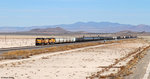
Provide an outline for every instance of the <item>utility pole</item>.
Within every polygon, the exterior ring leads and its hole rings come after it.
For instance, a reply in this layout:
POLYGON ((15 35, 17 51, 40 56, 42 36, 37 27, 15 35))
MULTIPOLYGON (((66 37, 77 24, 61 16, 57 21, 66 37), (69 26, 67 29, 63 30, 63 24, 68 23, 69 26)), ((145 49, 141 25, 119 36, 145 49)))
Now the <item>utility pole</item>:
POLYGON ((5 36, 5 45, 6 43, 6 34, 5 36))

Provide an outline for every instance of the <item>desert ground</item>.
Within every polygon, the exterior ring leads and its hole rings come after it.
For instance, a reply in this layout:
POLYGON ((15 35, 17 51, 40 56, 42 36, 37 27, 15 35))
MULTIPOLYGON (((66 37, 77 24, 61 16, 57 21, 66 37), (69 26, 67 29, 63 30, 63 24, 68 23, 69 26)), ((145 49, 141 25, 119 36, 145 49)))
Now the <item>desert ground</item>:
POLYGON ((129 61, 135 58, 133 57, 149 45, 146 41, 141 40, 143 39, 138 39, 136 40, 128 41, 124 41, 117 43, 108 44, 104 44, 93 46, 92 46, 81 48, 74 49, 66 51, 49 53, 32 56, 31 57, 27 59, 13 60, 4 60, 0 62, 0 76, 1 78, 6 77, 8 77, 16 79, 88 79, 92 78, 94 79, 98 79, 98 76, 107 76, 118 73, 121 69, 121 67, 126 66, 129 61))
POLYGON ((30 46, 35 46, 35 39, 17 39, 13 38, 15 39, 0 39, 0 48, 6 48, 17 47, 30 46))

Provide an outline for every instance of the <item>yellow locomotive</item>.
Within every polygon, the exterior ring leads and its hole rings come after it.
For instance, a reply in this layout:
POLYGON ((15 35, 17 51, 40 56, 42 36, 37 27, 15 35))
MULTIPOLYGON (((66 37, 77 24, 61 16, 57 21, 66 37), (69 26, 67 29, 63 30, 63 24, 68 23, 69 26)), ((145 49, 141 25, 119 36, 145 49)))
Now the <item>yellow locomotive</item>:
POLYGON ((48 45, 56 43, 55 42, 55 38, 36 38, 36 45, 48 45))

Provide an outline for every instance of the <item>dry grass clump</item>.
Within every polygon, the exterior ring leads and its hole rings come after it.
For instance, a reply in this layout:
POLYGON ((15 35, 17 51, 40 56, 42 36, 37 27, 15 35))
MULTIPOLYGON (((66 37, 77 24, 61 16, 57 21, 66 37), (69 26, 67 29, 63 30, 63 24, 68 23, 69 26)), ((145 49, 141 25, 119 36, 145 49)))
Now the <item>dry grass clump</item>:
POLYGON ((50 59, 47 57, 42 57, 42 59, 50 59))
MULTIPOLYGON (((98 42, 90 42, 92 43, 87 43, 75 44, 62 46, 52 47, 39 49, 27 50, 19 50, 7 52, 0 55, 0 60, 7 59, 20 59, 29 58, 30 56, 44 53, 47 53, 60 51, 71 50, 72 49, 85 47, 89 46, 93 46, 97 45, 104 44, 104 43, 98 42)), ((117 41, 113 40, 115 41, 109 41, 105 42, 106 45, 107 44, 116 43, 127 42, 131 42, 136 40, 134 39, 128 39, 124 40, 121 40, 117 41)))

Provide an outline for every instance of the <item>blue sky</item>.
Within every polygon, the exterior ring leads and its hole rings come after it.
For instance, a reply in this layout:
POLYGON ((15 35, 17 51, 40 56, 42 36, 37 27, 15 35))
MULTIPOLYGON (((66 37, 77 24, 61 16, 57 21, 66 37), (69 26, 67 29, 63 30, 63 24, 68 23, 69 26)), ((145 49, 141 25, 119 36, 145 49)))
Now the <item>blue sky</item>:
POLYGON ((150 26, 150 0, 0 0, 0 26, 34 26, 38 25, 38 26, 42 25, 46 25, 65 24, 69 24, 81 21, 85 22, 92 21, 99 22, 103 21, 116 22, 126 24, 132 24, 136 25, 141 24, 149 24, 150 26))

